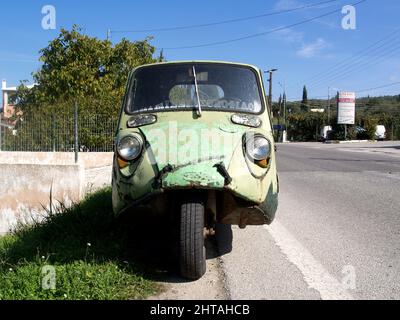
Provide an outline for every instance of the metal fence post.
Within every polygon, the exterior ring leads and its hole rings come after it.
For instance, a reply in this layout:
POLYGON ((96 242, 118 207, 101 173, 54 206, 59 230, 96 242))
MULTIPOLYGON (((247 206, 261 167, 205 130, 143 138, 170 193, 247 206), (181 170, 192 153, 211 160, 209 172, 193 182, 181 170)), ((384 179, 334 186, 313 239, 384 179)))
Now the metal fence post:
POLYGON ((75 100, 74 120, 74 141, 75 159, 75 163, 78 163, 79 159, 79 148, 78 129, 78 104, 75 100))
POLYGON ((52 120, 52 145, 53 153, 57 152, 56 151, 56 138, 55 121, 55 115, 53 114, 51 118, 52 120))

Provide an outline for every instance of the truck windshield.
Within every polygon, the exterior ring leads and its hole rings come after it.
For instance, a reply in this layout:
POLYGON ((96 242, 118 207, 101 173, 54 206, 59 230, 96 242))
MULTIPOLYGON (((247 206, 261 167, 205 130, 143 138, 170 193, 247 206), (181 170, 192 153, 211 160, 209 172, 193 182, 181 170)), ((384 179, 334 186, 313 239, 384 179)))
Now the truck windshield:
POLYGON ((261 113, 263 109, 260 90, 261 85, 257 79, 256 73, 249 68, 233 65, 211 64, 198 64, 160 65, 139 69, 135 74, 128 94, 127 107, 129 113, 152 112, 159 112, 173 110, 197 110, 199 104, 196 90, 195 71, 197 80, 197 86, 202 110, 256 113, 261 113))

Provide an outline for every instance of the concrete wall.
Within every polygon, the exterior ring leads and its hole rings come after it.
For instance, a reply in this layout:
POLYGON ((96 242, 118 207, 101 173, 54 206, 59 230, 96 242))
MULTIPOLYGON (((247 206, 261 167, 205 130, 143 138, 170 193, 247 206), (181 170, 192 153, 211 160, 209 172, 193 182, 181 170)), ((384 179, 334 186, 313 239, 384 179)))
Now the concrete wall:
POLYGON ((82 166, 78 165, 35 165, 13 164, 0 164, 0 234, 4 234, 16 225, 18 221, 25 222, 30 222, 41 218, 45 212, 44 208, 50 208, 50 194, 52 194, 53 206, 59 201, 67 205, 67 206, 82 199, 84 193, 85 179, 85 172, 82 166))
POLYGON ((79 153, 79 164, 74 164, 74 153, 43 153, 21 152, 0 152, 0 236, 16 226, 17 222, 30 223, 33 219, 40 220, 46 212, 43 207, 50 208, 50 193, 52 193, 53 205, 56 205, 59 201, 68 206, 75 202, 79 202, 87 192, 92 192, 111 184, 112 161, 113 153, 79 153))
MULTIPOLYGON (((2 163, 15 164, 38 164, 42 165, 46 164, 55 165, 70 165, 75 164, 75 156, 73 152, 69 153, 62 153, 58 152, 54 153, 48 152, 0 152, 0 166, 2 163)), ((112 165, 113 153, 79 153, 79 164, 86 168, 96 168, 108 166, 112 165)))
POLYGON ((87 169, 85 171, 85 183, 84 192, 85 194, 89 194, 98 190, 111 186, 112 178, 112 166, 108 166, 104 167, 87 169))

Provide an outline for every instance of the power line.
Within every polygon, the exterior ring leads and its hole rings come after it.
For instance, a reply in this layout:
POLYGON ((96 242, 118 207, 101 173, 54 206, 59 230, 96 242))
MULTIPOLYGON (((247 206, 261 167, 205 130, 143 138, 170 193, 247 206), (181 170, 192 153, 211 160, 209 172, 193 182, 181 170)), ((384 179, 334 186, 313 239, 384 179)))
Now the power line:
POLYGON ((281 10, 270 12, 263 14, 245 17, 214 22, 210 23, 200 24, 181 26, 176 26, 172 27, 147 29, 129 30, 121 30, 111 31, 111 33, 130 33, 153 32, 162 32, 171 31, 184 30, 214 26, 233 23, 251 20, 257 19, 265 17, 287 13, 307 9, 334 2, 340 1, 342 0, 326 0, 328 1, 323 1, 302 6, 290 9, 281 10))
MULTIPOLYGON (((371 88, 364 89, 358 90, 356 90, 353 92, 360 93, 376 90, 385 88, 397 85, 400 85, 400 81, 396 82, 395 82, 371 88)), ((320 98, 322 99, 327 97, 323 96, 314 96, 314 97, 307 99, 310 100, 317 100, 320 98)), ((297 101, 301 100, 300 98, 296 99, 290 98, 290 100, 296 100, 294 101, 289 101, 287 102, 294 103, 302 103, 300 102, 296 102, 297 99, 297 101)))
MULTIPOLYGON (((400 27, 383 38, 364 48, 350 57, 344 59, 335 64, 332 68, 328 68, 305 80, 306 84, 309 80, 315 81, 313 80, 321 79, 325 78, 326 75, 332 74, 332 72, 336 73, 336 72, 349 64, 349 61, 358 57, 362 57, 366 55, 366 53, 371 53, 371 51, 367 51, 372 48, 372 52, 378 49, 383 47, 387 44, 386 40, 390 40, 391 37, 396 34, 400 31, 400 27), (382 42, 386 42, 383 45, 375 48, 374 47, 382 42)), ((294 87, 295 84, 290 85, 294 87)))
MULTIPOLYGON (((340 73, 338 73, 328 80, 331 85, 333 81, 335 81, 342 80, 347 78, 356 72, 360 71, 365 70, 366 67, 371 65, 372 64, 377 65, 388 60, 390 58, 397 54, 398 53, 396 52, 400 50, 400 45, 379 56, 380 57, 371 57, 366 63, 359 65, 354 65, 353 68, 349 68, 346 72, 340 73)), ((323 86, 323 84, 319 84, 319 85, 312 87, 315 88, 319 88, 323 86)))
POLYGON ((312 80, 309 86, 312 86, 317 83, 320 85, 322 81, 326 82, 330 82, 334 80, 341 79, 343 78, 343 75, 348 74, 357 70, 361 68, 365 68, 365 67, 370 65, 372 63, 377 64, 377 61, 386 61, 386 59, 382 59, 392 56, 390 54, 397 51, 400 47, 400 46, 396 46, 393 48, 390 47, 399 43, 393 42, 387 43, 372 50, 368 52, 373 54, 368 57, 364 57, 360 60, 361 59, 356 59, 352 61, 351 60, 346 64, 334 71, 326 74, 327 75, 312 80), (380 49, 384 47, 386 48, 381 52, 376 52, 377 49, 380 49))
MULTIPOLYGON (((221 41, 206 43, 198 45, 192 45, 177 47, 167 47, 162 49, 168 50, 172 50, 189 49, 196 48, 207 47, 226 44, 240 41, 258 37, 270 34, 277 32, 308 23, 341 11, 341 8, 318 16, 305 20, 289 25, 281 27, 276 28, 268 31, 249 35, 237 38, 221 41)), ((361 0, 351 5, 356 6, 368 0, 361 0)))
MULTIPOLYGON (((302 98, 288 98, 288 102, 293 103, 302 103, 300 102, 296 102, 302 100, 302 98), (292 101, 289 101, 290 100, 292 101)), ((323 99, 325 98, 326 100, 326 96, 315 96, 311 98, 308 98, 308 100, 316 100, 323 99)))
POLYGON ((393 51, 397 51, 399 47, 389 48, 397 43, 393 41, 398 39, 390 39, 390 42, 386 43, 371 50, 360 56, 356 59, 356 55, 351 58, 347 59, 348 62, 338 67, 337 66, 330 71, 323 75, 315 78, 309 83, 309 87, 316 83, 321 83, 321 81, 326 81, 334 79, 338 76, 343 75, 343 71, 347 73, 351 70, 360 66, 364 66, 369 64, 373 60, 376 58, 380 59, 393 51), (385 48, 380 52, 376 50, 385 48), (371 55, 368 58, 367 54, 371 55))
POLYGON ((355 93, 361 93, 375 90, 389 87, 399 84, 400 84, 400 80, 399 82, 396 82, 380 86, 372 88, 364 89, 355 91, 357 92, 355 93))

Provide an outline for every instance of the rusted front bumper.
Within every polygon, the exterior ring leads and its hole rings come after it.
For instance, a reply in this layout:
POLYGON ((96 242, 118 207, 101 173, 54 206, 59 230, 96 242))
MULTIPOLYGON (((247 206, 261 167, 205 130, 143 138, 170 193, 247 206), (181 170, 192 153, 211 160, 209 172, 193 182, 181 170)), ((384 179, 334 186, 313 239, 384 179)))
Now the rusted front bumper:
POLYGON ((178 167, 168 166, 162 170, 154 177, 151 190, 138 198, 134 198, 128 195, 124 196, 124 205, 120 213, 142 205, 148 206, 153 212, 159 212, 156 207, 160 208, 166 205, 166 198, 179 199, 183 190, 203 190, 205 194, 212 194, 216 201, 217 209, 215 215, 217 222, 225 224, 238 225, 242 227, 249 225, 258 225, 271 224, 274 220, 278 204, 278 198, 277 181, 276 176, 273 176, 272 172, 261 179, 255 178, 249 174, 245 175, 236 174, 231 176, 228 169, 222 163, 214 159, 196 164, 178 167), (245 189, 250 186, 254 186, 251 190, 245 189), (267 192, 264 192, 265 185, 267 185, 267 192))

